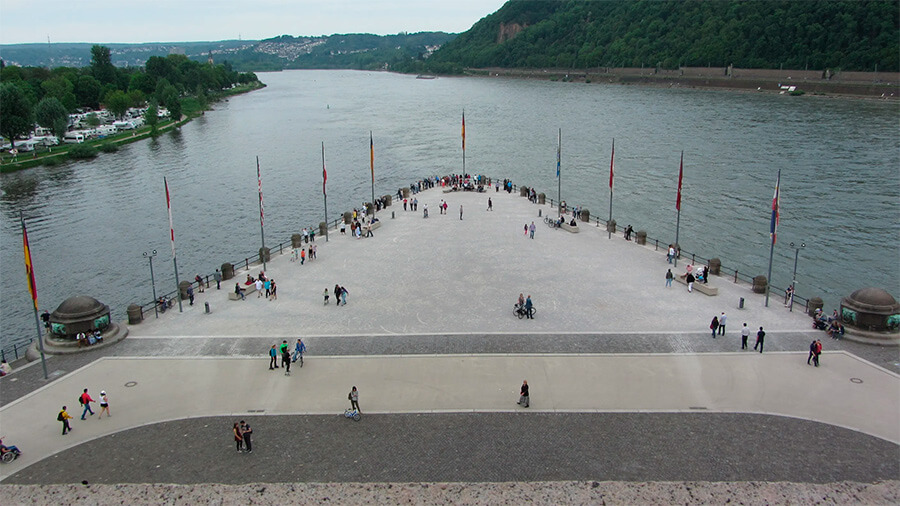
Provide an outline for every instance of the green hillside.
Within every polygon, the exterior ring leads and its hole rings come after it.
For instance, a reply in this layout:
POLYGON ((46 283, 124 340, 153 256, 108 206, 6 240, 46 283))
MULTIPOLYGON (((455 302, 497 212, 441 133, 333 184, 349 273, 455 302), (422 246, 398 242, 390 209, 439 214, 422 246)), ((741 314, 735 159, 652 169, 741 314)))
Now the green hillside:
POLYGON ((624 67, 734 66, 744 68, 791 68, 898 71, 900 65, 900 3, 896 0, 850 1, 786 1, 782 0, 736 1, 659 1, 637 0, 581 1, 546 1, 512 0, 426 59, 409 62, 398 70, 418 72, 458 72, 467 67, 549 67, 586 69, 603 66, 624 67))

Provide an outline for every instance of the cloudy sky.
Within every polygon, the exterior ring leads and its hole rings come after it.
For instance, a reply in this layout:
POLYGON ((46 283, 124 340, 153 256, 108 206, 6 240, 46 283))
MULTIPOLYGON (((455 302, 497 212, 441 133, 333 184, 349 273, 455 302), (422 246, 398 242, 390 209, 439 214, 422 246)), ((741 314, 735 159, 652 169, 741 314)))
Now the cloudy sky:
POLYGON ((191 0, 0 0, 0 43, 46 43, 49 35, 51 42, 87 42, 110 43, 201 41, 236 39, 261 39, 281 35, 328 35, 336 33, 360 33, 393 34, 403 31, 409 32, 428 31, 462 32, 483 17, 499 9, 506 0, 191 0))

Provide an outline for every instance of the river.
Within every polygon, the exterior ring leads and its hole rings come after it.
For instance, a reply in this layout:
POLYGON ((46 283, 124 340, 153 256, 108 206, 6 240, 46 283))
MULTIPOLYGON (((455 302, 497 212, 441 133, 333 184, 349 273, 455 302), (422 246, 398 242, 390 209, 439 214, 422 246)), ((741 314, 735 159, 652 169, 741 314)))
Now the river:
MULTIPOLYGON (((802 243, 797 279, 798 295, 823 297, 828 311, 858 287, 878 286, 900 296, 900 112, 896 103, 803 96, 491 78, 441 78, 429 80, 387 73, 347 71, 290 71, 258 74, 269 87, 216 104, 214 109, 175 132, 128 145, 93 161, 30 169, 0 176, 0 233, 3 345, 36 335, 23 266, 19 213, 23 213, 28 226, 41 310, 54 310, 66 297, 86 293, 112 306, 114 320, 124 320, 126 305, 152 299, 148 262, 141 253, 154 250, 157 291, 175 289, 163 179, 168 177, 172 198, 180 279, 211 273, 220 263, 249 257, 260 245, 255 157, 260 161, 265 208, 267 246, 285 241, 302 227, 323 221, 321 143, 326 145, 329 220, 370 198, 369 131, 374 135, 376 196, 390 193, 422 176, 461 171, 460 120, 465 109, 467 171, 511 179, 557 198, 556 157, 558 128, 562 128, 561 173, 562 199, 606 219, 611 142, 615 138, 614 220, 664 241, 674 241, 676 222, 675 200, 680 152, 685 151, 680 240, 684 250, 722 259, 723 265, 750 275, 766 274, 770 242, 768 231, 776 174, 781 169, 781 210, 772 281, 777 288, 789 285, 795 253, 788 243, 802 243)), ((615 259, 599 259, 593 268, 615 269, 615 259)))

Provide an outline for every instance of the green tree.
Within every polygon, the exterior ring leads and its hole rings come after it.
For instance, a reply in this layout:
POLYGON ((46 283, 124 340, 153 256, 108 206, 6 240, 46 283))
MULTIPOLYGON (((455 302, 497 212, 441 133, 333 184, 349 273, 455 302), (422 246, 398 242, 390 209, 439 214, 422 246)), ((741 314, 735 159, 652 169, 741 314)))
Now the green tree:
POLYGON ((181 119, 182 109, 180 98, 178 93, 174 86, 169 86, 163 93, 165 107, 167 108, 170 114, 170 118, 177 123, 181 119))
POLYGON ((66 109, 58 99, 54 97, 46 97, 37 104, 34 111, 35 120, 40 126, 51 129, 56 136, 61 139, 64 137, 68 123, 68 113, 66 109))
POLYGON ((114 84, 116 81, 116 70, 111 61, 111 53, 108 47, 97 45, 91 47, 91 53, 92 57, 90 67, 94 77, 103 84, 114 84))
POLYGON ((91 128, 95 128, 99 126, 101 123, 100 118, 98 117, 96 113, 91 113, 87 115, 86 119, 87 125, 91 127, 91 128))
POLYGON ((64 107, 69 111, 73 110, 76 106, 77 100, 74 91, 74 85, 67 79, 63 77, 57 77, 43 81, 40 86, 44 93, 43 97, 56 97, 64 107))
POLYGON ((158 107, 157 103, 155 99, 151 99, 148 107, 144 115, 144 119, 146 124, 151 127, 151 133, 154 134, 156 133, 156 129, 159 121, 158 114, 158 107))
POLYGON ((78 107, 87 107, 93 109, 99 108, 99 100, 102 87, 100 82, 92 76, 88 75, 81 75, 75 83, 75 94, 78 107))
POLYGON ((33 115, 32 106, 20 88, 14 84, 8 83, 2 83, 0 86, 0 120, 0 134, 10 140, 13 148, 15 147, 15 137, 26 134, 32 130, 33 124, 32 117, 33 115))
POLYGON ((108 93, 104 98, 103 102, 106 106, 117 118, 121 118, 129 108, 131 104, 130 100, 127 94, 121 90, 115 90, 115 91, 108 93))

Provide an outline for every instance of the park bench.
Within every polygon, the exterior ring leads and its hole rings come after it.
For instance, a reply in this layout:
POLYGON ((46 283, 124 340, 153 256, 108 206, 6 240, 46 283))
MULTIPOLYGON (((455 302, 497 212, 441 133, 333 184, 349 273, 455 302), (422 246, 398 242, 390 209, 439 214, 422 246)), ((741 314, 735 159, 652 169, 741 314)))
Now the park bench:
POLYGON ((569 232, 574 233, 579 233, 579 228, 577 225, 573 226, 565 222, 561 224, 561 228, 569 232))
MULTIPOLYGON (((250 285, 246 285, 242 283, 239 285, 244 289, 244 293, 245 297, 256 291, 255 283, 251 283, 250 285)), ((240 296, 236 293, 232 287, 228 295, 229 300, 240 300, 240 296)))
MULTIPOLYGON (((718 295, 718 290, 717 288, 701 282, 695 281, 693 285, 693 289, 702 293, 708 296, 714 296, 718 295)), ((686 279, 682 276, 676 274, 675 280, 684 285, 687 285, 686 279)))

